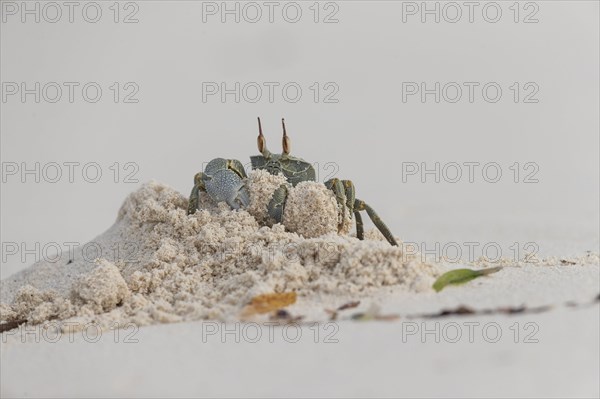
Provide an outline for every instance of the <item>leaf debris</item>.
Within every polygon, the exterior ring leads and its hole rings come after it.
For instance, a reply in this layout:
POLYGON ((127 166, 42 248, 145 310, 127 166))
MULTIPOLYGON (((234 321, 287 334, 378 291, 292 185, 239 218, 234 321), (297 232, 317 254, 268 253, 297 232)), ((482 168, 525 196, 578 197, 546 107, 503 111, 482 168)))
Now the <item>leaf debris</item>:
POLYGON ((304 319, 304 316, 300 315, 301 316, 293 316, 290 312, 285 309, 279 309, 277 310, 271 314, 270 319, 272 321, 281 321, 289 323, 296 323, 304 319))
POLYGON ((561 264, 566 265, 575 265, 578 263, 576 262, 564 259, 561 259, 560 262, 561 264))
POLYGON ((464 269, 457 269, 449 271, 441 275, 435 282, 432 287, 436 292, 440 291, 448 285, 454 285, 463 284, 478 277, 494 273, 502 269, 502 267, 494 267, 492 268, 477 270, 462 268, 464 269))
POLYGON ((242 310, 242 315, 246 316, 251 315, 268 313, 279 310, 296 302, 297 296, 296 292, 286 292, 282 293, 272 293, 264 294, 253 297, 249 304, 242 310))
POLYGON ((360 301, 353 301, 344 304, 340 306, 336 309, 335 310, 325 309, 325 312, 329 314, 330 316, 330 321, 333 321, 337 319, 339 312, 345 310, 355 308, 359 306, 360 305, 360 301))
POLYGON ((529 308, 523 305, 518 307, 502 307, 491 309, 475 310, 466 306, 462 305, 452 309, 444 309, 438 313, 417 315, 409 318, 436 318, 460 315, 483 315, 506 314, 531 313, 538 313, 547 311, 553 308, 549 305, 529 308))

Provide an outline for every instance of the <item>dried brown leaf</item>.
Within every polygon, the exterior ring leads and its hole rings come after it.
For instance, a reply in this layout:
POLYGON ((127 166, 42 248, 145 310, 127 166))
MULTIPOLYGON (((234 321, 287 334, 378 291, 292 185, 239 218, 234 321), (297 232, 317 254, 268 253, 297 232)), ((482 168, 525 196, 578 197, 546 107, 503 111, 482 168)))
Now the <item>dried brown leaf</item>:
POLYGON ((278 310, 295 303, 297 298, 296 292, 285 292, 283 293, 272 293, 259 295, 253 298, 249 304, 244 308, 243 315, 263 314, 278 310))

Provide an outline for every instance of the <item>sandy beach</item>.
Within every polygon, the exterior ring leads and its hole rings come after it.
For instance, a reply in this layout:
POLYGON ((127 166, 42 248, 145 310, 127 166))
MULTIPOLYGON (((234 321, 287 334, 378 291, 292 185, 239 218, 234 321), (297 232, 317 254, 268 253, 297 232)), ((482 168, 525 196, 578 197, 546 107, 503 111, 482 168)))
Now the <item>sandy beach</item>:
MULTIPOLYGON (((430 286, 445 271, 462 267, 485 268, 493 264, 482 260, 469 265, 430 262, 422 253, 407 253, 407 246, 392 247, 373 229, 365 241, 335 234, 308 238, 284 230, 281 226, 261 227, 249 213, 213 204, 204 197, 203 210, 189 216, 185 214, 186 198, 163 184, 149 183, 130 195, 121 208, 116 224, 92 242, 105 250, 128 242, 141 251, 132 259, 132 252, 111 252, 115 256, 90 259, 84 247, 56 262, 42 261, 1 281, 2 318, 5 323, 28 321, 2 334, 3 396, 206 396, 392 396, 396 395, 493 397, 502 396, 593 396, 597 395, 600 273, 597 254, 589 252, 579 256, 551 257, 518 262, 507 259, 492 263, 503 267, 499 272, 436 293, 430 286), (254 297, 278 292, 294 292, 294 303, 263 312, 247 311, 254 297), (219 231, 225 226, 236 231, 233 235, 219 231), (201 237, 204 247, 193 243, 201 237), (143 371, 144 383, 137 381, 143 371)), ((298 209, 309 209, 315 194, 311 192, 298 209)), ((333 197, 331 192, 319 191, 318 203, 333 197)))
POLYGON ((451 2, 437 1, 107 1, 55 2, 0 1, 0 35, 0 398, 99 397, 295 397, 600 398, 600 3, 596 1, 451 2))

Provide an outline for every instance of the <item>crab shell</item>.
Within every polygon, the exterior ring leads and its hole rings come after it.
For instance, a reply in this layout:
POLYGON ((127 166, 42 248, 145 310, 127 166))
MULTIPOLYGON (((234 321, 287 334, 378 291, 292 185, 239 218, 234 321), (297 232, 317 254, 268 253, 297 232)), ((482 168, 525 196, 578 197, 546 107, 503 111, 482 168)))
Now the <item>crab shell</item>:
POLYGON ((299 183, 305 181, 316 181, 316 172, 311 164, 302 159, 287 155, 271 154, 268 159, 262 155, 250 156, 253 171, 254 170, 265 170, 274 175, 282 174, 291 185, 295 186, 299 183))

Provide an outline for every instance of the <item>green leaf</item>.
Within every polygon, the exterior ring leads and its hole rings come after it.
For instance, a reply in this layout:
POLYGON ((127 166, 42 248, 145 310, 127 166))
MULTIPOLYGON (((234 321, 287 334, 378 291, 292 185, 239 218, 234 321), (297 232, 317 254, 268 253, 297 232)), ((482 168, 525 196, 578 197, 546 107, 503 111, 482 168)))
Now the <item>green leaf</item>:
POLYGON ((448 285, 455 285, 462 284, 481 276, 493 273, 498 271, 503 267, 493 267, 495 268, 484 269, 478 270, 466 269, 458 269, 452 270, 443 274, 437 279, 433 285, 434 291, 439 292, 448 285))

